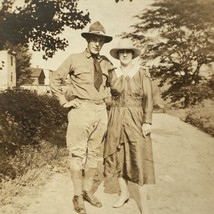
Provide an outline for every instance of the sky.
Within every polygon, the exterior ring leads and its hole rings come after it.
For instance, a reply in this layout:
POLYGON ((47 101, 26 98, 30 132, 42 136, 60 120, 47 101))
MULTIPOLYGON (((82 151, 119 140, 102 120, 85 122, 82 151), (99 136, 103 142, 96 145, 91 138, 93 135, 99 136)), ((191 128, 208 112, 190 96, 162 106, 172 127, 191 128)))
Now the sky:
POLYGON ((57 51, 53 57, 43 61, 41 52, 32 52, 32 59, 31 61, 32 67, 39 67, 45 69, 56 70, 60 65, 70 54, 74 53, 78 53, 84 51, 87 45, 86 41, 81 35, 82 32, 88 32, 90 24, 96 21, 100 21, 104 27, 107 35, 113 36, 112 42, 105 44, 102 49, 100 53, 107 56, 114 64, 118 64, 117 60, 113 59, 109 54, 110 49, 116 47, 119 40, 118 35, 123 32, 127 32, 131 30, 130 26, 138 21, 133 16, 138 14, 152 3, 153 3, 153 0, 132 0, 132 2, 125 0, 115 3, 115 0, 79 0, 78 8, 84 11, 88 11, 90 14, 91 22, 83 30, 79 30, 67 29, 63 32, 63 36, 68 40, 69 46, 63 51, 57 51))

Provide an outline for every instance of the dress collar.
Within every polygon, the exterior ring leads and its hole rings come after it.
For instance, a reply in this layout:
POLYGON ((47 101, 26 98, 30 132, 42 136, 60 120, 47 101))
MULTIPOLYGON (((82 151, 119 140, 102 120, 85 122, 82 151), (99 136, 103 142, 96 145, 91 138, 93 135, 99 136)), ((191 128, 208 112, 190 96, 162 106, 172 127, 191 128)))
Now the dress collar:
POLYGON ((136 64, 132 64, 132 65, 128 71, 123 71, 121 66, 116 68, 115 70, 117 77, 123 76, 127 77, 126 76, 132 77, 139 71, 140 67, 140 65, 136 64))

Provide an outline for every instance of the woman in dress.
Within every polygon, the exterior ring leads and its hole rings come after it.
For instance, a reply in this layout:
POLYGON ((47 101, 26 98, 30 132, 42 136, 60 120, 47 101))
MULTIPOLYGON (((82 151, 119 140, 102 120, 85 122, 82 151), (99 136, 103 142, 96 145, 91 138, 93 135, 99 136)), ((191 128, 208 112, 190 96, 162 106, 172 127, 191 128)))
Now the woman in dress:
POLYGON ((152 144, 150 136, 152 120, 153 102, 151 82, 149 76, 140 66, 133 62, 133 59, 140 55, 140 50, 134 47, 132 43, 129 39, 121 39, 117 48, 111 49, 110 53, 112 57, 120 60, 120 65, 121 66, 109 73, 109 81, 111 89, 111 105, 109 113, 109 120, 104 150, 104 172, 105 176, 117 176, 118 178, 120 190, 120 195, 113 207, 117 208, 120 207, 129 200, 128 181, 138 184, 141 197, 141 202, 143 213, 148 214, 148 209, 146 203, 146 199, 145 184, 154 184, 155 182, 154 166, 152 148, 152 144))

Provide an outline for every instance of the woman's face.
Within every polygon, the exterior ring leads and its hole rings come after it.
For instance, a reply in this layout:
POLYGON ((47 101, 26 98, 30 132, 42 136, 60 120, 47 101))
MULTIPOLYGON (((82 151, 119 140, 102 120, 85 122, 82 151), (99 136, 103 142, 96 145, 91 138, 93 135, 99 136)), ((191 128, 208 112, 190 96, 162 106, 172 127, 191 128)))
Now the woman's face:
POLYGON ((119 50, 118 53, 119 58, 121 65, 126 66, 130 64, 132 60, 133 56, 133 54, 132 50, 124 49, 123 50, 119 50))

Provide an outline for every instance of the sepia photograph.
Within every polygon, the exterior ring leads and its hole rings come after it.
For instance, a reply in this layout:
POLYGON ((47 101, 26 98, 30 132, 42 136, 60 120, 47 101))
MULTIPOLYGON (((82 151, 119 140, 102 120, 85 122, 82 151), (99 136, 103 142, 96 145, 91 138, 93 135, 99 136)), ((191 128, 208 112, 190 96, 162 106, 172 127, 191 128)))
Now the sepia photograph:
POLYGON ((0 214, 167 214, 213 214, 214 206, 214 77, 214 0, 0 0, 0 214))

